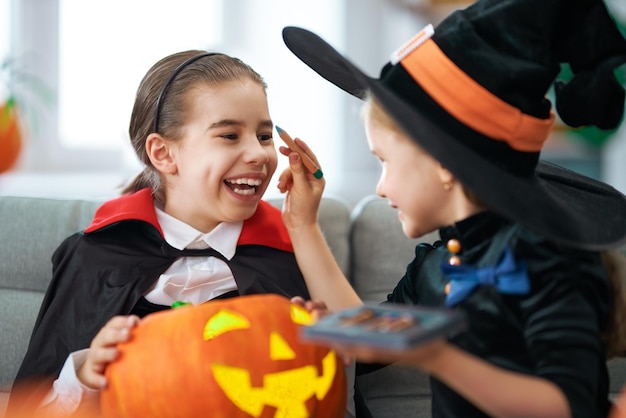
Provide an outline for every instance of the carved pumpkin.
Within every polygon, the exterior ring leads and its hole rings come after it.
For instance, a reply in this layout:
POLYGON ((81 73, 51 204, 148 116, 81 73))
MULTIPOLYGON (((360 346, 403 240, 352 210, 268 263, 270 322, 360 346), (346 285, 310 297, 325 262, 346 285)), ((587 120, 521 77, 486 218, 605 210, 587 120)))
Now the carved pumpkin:
POLYGON ((344 416, 346 405, 346 379, 343 363, 334 352, 324 347, 302 342, 299 338, 301 327, 312 324, 311 314, 282 296, 272 295, 253 295, 208 302, 198 306, 186 306, 146 316, 134 330, 130 341, 119 346, 122 355, 107 367, 108 386, 101 394, 102 417, 197 417, 201 416, 222 417, 310 417, 339 418, 344 416))
POLYGON ((0 106, 0 150, 0 173, 10 170, 16 164, 22 148, 22 137, 18 121, 18 113, 13 99, 10 98, 0 106))

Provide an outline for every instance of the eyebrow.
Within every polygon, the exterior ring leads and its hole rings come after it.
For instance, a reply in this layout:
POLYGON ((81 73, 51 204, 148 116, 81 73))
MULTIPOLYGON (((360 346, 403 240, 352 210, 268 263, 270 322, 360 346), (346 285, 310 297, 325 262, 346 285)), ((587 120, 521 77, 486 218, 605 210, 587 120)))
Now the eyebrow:
MULTIPOLYGON (((224 119, 210 125, 208 129, 213 129, 231 126, 241 126, 245 124, 241 121, 232 119, 224 119)), ((266 127, 272 129, 273 127, 273 122, 270 120, 265 120, 260 122, 259 127, 266 127)))

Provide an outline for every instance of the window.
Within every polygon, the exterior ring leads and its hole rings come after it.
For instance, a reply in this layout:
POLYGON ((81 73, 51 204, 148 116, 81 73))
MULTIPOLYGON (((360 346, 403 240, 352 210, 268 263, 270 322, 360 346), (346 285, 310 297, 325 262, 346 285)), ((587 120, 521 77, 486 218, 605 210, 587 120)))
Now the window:
MULTIPOLYGON (((15 28, 18 49, 26 55, 29 67, 34 68, 55 93, 55 103, 39 115, 38 129, 34 133, 28 157, 22 166, 25 171, 125 171, 136 172, 139 166, 128 139, 128 124, 136 90, 142 77, 151 65, 169 53, 192 48, 222 51, 241 58, 261 74, 268 84, 268 98, 272 117, 293 135, 314 143, 319 153, 336 145, 329 137, 319 138, 319 132, 337 132, 341 117, 342 93, 332 86, 320 83, 316 75, 289 52, 282 42, 281 29, 287 25, 305 26, 340 43, 343 38, 344 1, 320 0, 309 2, 240 0, 236 1, 210 0, 178 0, 174 3, 158 0, 110 0, 105 2, 68 0, 12 0, 17 9, 15 28)), ((331 152, 323 159, 325 171, 332 171, 336 156, 331 152)))
POLYGON ((143 75, 157 60, 173 52, 186 49, 210 49, 221 42, 221 1, 178 0, 174 3, 151 0, 109 0, 105 2, 66 0, 59 0, 59 138, 62 145, 71 148, 114 149, 128 147, 127 130, 135 92, 143 75))
MULTIPOLYGON (((73 179, 86 172, 98 171, 126 178, 138 170, 137 159, 128 143, 127 127, 135 91, 142 76, 155 61, 176 50, 195 48, 215 49, 240 57, 258 71, 267 81, 270 110, 273 120, 291 134, 303 138, 314 148, 327 175, 326 191, 344 197, 353 202, 374 191, 380 167, 367 148, 358 114, 360 103, 321 79, 287 50, 281 39, 282 26, 291 25, 306 27, 324 38, 375 77, 389 53, 427 23, 430 17, 407 13, 402 1, 352 0, 130 0, 0 0, 0 60, 10 48, 12 56, 19 57, 21 66, 34 73, 55 95, 53 103, 37 110, 28 146, 17 171, 46 173, 36 179, 48 178, 51 171, 61 172, 73 179)), ((602 169, 607 181, 624 191, 623 162, 626 150, 626 125, 602 152, 602 169)), ((605 0, 620 22, 626 22, 626 3, 622 0, 605 0)), ((284 167, 285 159, 280 158, 279 172, 284 167)), ((36 189, 47 191, 47 184, 36 189)), ((3 86, 0 79, 0 101, 3 86)))
MULTIPOLYGON (((11 26, 9 25, 10 19, 10 0, 0 0, 0 65, 4 64, 5 60, 10 56, 10 47, 9 43, 10 39, 10 30, 11 26)), ((6 83, 6 74, 3 70, 0 74, 0 102, 3 102, 6 98, 7 94, 6 83)))

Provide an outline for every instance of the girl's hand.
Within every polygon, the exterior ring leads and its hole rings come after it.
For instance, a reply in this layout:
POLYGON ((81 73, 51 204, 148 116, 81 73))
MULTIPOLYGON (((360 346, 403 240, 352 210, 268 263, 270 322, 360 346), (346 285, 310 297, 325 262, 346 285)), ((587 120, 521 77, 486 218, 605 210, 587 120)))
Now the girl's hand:
MULTIPOLYGON (((278 148, 282 155, 289 156, 289 164, 291 165, 280 174, 278 188, 281 193, 287 193, 283 207, 283 221, 289 230, 295 230, 303 226, 316 224, 317 220, 318 210, 325 184, 324 178, 317 179, 305 167, 299 154, 290 150, 288 147, 282 146, 278 148)), ((293 139, 311 159, 312 158, 319 166, 317 159, 308 146, 298 138, 293 139)))
MULTIPOLYGON (((302 307, 312 314, 315 321, 331 312, 323 301, 306 300, 299 296, 291 298, 291 302, 298 305, 302 307)), ((342 354, 341 352, 337 351, 337 353, 342 359, 345 366, 348 366, 354 361, 354 357, 347 356, 342 354)))
POLYGON ((129 340, 132 328, 139 324, 139 317, 133 315, 129 316, 115 316, 99 331, 92 341, 86 361, 77 372, 77 376, 82 384, 93 389, 103 389, 106 385, 106 379, 104 373, 106 366, 118 357, 119 352, 117 348, 117 344, 129 340))
POLYGON ((305 309, 312 314, 315 321, 324 316, 330 313, 325 303, 321 301, 306 300, 299 296, 291 298, 291 303, 297 304, 305 309))
POLYGON ((431 372, 442 359, 445 354, 448 343, 443 339, 438 339, 411 349, 401 350, 397 350, 361 345, 334 344, 330 347, 346 358, 353 358, 360 362, 367 363, 399 363, 411 366, 416 367, 427 373, 431 372))
MULTIPOLYGON (((441 338, 408 350, 396 350, 360 345, 338 344, 331 344, 330 347, 338 353, 347 365, 351 360, 355 360, 365 363, 393 363, 397 362, 420 368, 426 371, 435 367, 436 362, 446 349, 447 343, 445 339, 441 338)), ((299 296, 291 298, 291 302, 304 308, 311 313, 316 320, 331 313, 323 301, 306 300, 299 296)))

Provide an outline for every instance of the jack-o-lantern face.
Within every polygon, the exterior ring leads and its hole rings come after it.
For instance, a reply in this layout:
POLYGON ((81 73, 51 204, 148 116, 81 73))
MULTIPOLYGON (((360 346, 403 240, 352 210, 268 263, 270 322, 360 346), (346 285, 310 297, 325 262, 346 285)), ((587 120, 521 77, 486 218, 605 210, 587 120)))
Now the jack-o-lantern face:
POLYGON ((130 342, 120 345, 121 357, 107 368, 108 387, 101 395, 103 417, 191 417, 200 416, 223 417, 344 417, 346 404, 346 381, 343 365, 334 352, 323 347, 299 341, 300 327, 312 324, 312 320, 308 312, 283 297, 275 295, 255 295, 210 302, 197 306, 180 308, 147 316, 134 331, 130 342))

